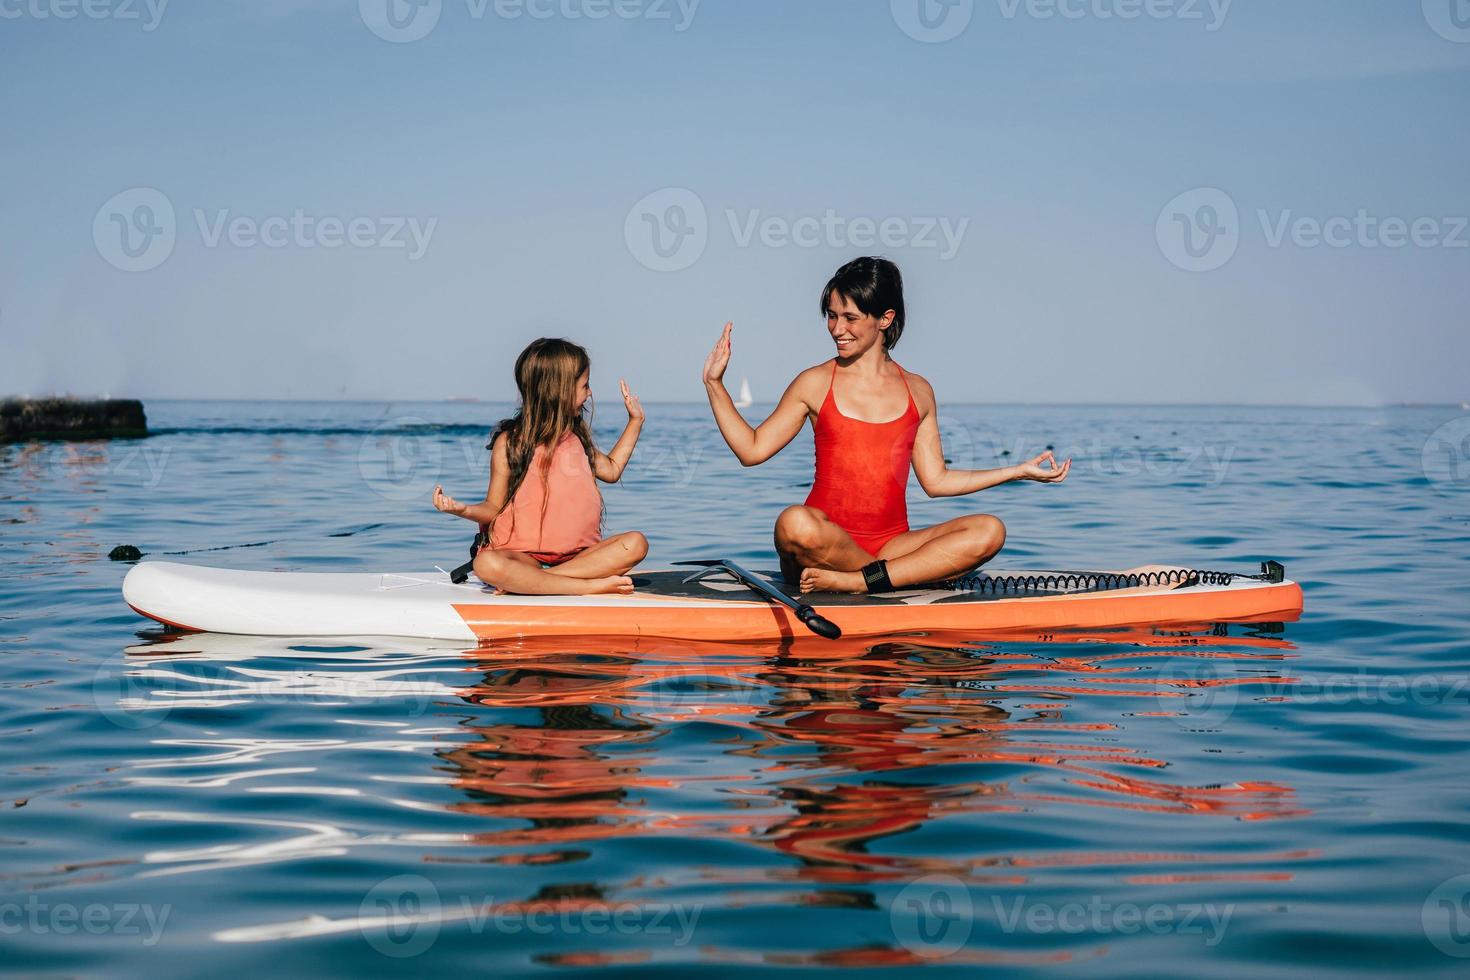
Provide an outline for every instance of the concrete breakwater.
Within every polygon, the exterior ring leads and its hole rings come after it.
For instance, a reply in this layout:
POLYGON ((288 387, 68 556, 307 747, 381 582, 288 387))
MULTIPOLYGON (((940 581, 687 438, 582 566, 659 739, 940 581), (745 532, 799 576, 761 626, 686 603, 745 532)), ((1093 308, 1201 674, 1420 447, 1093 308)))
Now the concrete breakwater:
POLYGON ((146 417, 141 401, 132 399, 82 400, 67 398, 7 399, 0 401, 0 442, 12 442, 31 439, 63 439, 132 438, 148 436, 146 417))

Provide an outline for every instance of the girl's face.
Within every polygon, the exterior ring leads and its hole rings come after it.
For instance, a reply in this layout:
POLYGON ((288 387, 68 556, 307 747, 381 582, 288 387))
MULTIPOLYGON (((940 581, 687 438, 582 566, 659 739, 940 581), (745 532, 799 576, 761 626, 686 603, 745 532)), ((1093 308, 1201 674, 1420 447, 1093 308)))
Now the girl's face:
POLYGON ((582 373, 578 378, 576 384, 575 405, 578 412, 582 411, 585 404, 591 396, 590 381, 590 371, 582 373))
POLYGON ((892 322, 895 315, 893 311, 886 312, 881 318, 863 312, 846 297, 834 291, 829 301, 827 313, 827 327, 836 344, 839 358, 848 359, 860 356, 876 345, 881 345, 883 332, 892 322))

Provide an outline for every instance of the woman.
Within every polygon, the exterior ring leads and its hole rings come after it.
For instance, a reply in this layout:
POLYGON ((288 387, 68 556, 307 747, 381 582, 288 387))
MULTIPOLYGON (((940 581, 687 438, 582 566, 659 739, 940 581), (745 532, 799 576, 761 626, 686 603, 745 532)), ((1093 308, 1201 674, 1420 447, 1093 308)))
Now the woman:
POLYGON ((881 592, 948 579, 971 570, 998 554, 1005 541, 1004 523, 992 515, 963 516, 928 528, 909 528, 905 495, 910 467, 929 497, 966 495, 1019 479, 1060 484, 1069 472, 1071 459, 1058 466, 1050 451, 1018 466, 979 471, 949 470, 943 455, 935 396, 928 382, 898 365, 890 355, 906 328, 902 278, 896 265, 882 258, 860 258, 842 267, 822 291, 821 308, 837 352, 834 359, 803 371, 790 385, 770 418, 753 429, 737 411, 722 381, 731 356, 732 324, 727 323, 703 370, 707 394, 722 436, 744 466, 762 464, 788 445, 809 418, 814 430, 816 473, 806 504, 785 509, 776 523, 775 540, 785 578, 807 592, 881 592))

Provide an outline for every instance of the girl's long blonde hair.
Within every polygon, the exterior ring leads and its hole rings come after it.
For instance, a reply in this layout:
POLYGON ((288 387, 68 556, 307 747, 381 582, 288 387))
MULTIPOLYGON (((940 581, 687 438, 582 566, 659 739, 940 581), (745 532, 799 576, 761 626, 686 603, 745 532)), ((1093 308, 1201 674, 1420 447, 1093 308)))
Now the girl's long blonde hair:
MULTIPOLYGON (((590 371, 590 358, 585 348, 564 339, 542 338, 531 343, 519 356, 515 365, 515 377, 520 399, 519 409, 511 417, 500 422, 492 434, 487 449, 502 435, 506 438, 506 454, 509 466, 509 487, 498 516, 509 507, 531 467, 537 448, 546 446, 541 465, 543 477, 548 476, 554 450, 569 433, 576 434, 595 472, 595 448, 591 430, 592 402, 590 398, 580 411, 577 407, 578 382, 581 375, 590 371)), ((542 479, 547 492, 542 501, 543 524, 549 500, 549 481, 542 479)))

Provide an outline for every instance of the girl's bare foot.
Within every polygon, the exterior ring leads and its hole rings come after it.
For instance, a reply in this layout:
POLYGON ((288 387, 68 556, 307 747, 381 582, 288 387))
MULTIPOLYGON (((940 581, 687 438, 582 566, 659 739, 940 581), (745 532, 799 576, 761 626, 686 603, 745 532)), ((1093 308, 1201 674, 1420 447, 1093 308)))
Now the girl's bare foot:
POLYGON ((632 578, 627 576, 610 576, 602 578, 579 580, 569 579, 569 582, 581 581, 586 591, 579 590, 579 594, 593 595, 608 594, 620 594, 629 595, 633 593, 634 587, 632 578))
POLYGON ((815 592, 828 592, 862 594, 867 592, 866 582, 861 572, 847 572, 816 568, 807 568, 802 571, 800 582, 800 589, 802 593, 815 592))

